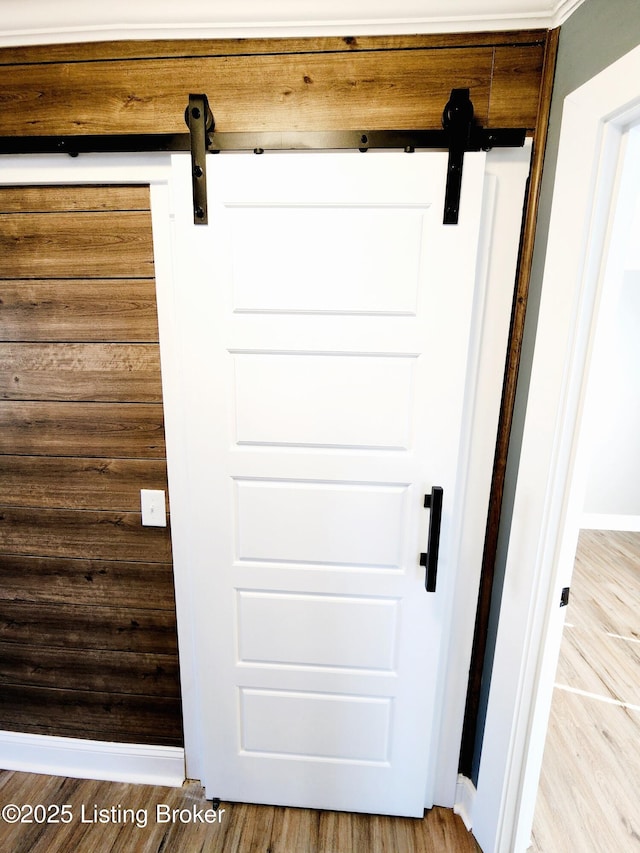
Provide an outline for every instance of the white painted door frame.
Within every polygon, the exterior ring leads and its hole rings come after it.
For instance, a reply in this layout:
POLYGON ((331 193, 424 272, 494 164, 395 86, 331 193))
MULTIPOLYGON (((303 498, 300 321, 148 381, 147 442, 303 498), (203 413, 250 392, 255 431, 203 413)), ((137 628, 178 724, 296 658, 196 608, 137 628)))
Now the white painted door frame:
MULTIPOLYGON (((523 149, 494 150, 487 155, 487 173, 498 187, 491 221, 483 228, 482 245, 478 263, 478 307, 471 348, 476 367, 474 393, 467 396, 469 435, 467 450, 467 500, 462 515, 468 519, 460 530, 459 553, 461 567, 449 602, 451 631, 445 655, 444 682, 441 686, 440 724, 435 732, 438 745, 435 773, 434 801, 449 808, 455 804, 458 759, 488 500, 488 487, 492 465, 522 211, 509 197, 508 189, 523 194, 531 151, 529 142, 523 149)), ((169 155, 84 155, 73 160, 64 155, 0 157, 0 184, 138 183, 150 185, 153 228, 157 302, 160 335, 175 585, 184 723, 186 776, 202 778, 200 762, 202 735, 195 661, 198 651, 192 628, 193 602, 197 592, 191 572, 193 542, 190 531, 192 493, 186 449, 185 387, 189 380, 183 368, 185 340, 180 329, 189 319, 181 316, 176 294, 180 284, 180 259, 173 253, 171 168, 169 155)))
MULTIPOLYGON (((176 581, 176 597, 180 599, 178 612, 187 610, 188 585, 178 582, 183 576, 175 568, 188 562, 189 543, 181 533, 186 527, 181 515, 188 487, 185 475, 178 348, 173 307, 173 264, 170 221, 171 173, 169 156, 146 153, 142 155, 83 155, 75 159, 65 155, 24 155, 0 157, 0 186, 95 184, 138 184, 150 186, 154 239, 154 256, 158 321, 161 338, 162 378, 169 489, 175 500, 171 507, 172 546, 176 581)), ((185 748, 108 743, 80 739, 6 732, 0 733, 0 763, 5 767, 22 771, 144 784, 180 786, 185 779, 185 754, 197 753, 196 726, 188 701, 183 708, 185 748)), ((178 620, 178 625, 182 694, 189 695, 193 679, 191 665, 193 654, 188 620, 178 620)))
POLYGON ((520 853, 528 847, 564 616, 559 606, 560 592, 570 574, 575 551, 577 491, 573 477, 581 450, 579 439, 587 393, 591 356, 596 340, 596 324, 609 242, 611 221, 626 130, 640 122, 640 46, 571 93, 565 100, 536 344, 509 542, 505 580, 478 783, 473 808, 473 832, 486 853, 520 853))

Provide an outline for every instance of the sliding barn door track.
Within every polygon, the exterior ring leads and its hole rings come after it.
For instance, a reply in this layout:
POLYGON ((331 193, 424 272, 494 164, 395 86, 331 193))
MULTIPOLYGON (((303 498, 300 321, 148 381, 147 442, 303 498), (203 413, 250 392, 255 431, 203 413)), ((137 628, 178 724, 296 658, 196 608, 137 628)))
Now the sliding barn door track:
POLYGON ((65 153, 73 157, 86 153, 117 153, 191 151, 194 224, 207 224, 206 155, 228 151, 252 151, 257 154, 278 150, 318 151, 323 150, 399 150, 408 153, 423 149, 448 151, 447 179, 443 220, 444 224, 458 223, 464 156, 466 152, 489 150, 495 147, 523 147, 527 129, 519 128, 485 129, 476 123, 468 89, 452 89, 442 117, 442 130, 304 131, 217 132, 206 94, 191 94, 184 114, 188 132, 183 134, 145 134, 46 136, 0 136, 0 154, 30 154, 65 153))

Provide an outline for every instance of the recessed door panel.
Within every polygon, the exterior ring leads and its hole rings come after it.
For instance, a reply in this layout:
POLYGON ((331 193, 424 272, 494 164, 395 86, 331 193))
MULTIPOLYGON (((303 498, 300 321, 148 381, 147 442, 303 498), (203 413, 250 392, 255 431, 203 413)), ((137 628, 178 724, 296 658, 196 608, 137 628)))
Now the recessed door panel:
POLYGON ((230 207, 234 307, 236 311, 251 312, 269 311, 274 312, 414 314, 417 306, 420 266, 420 248, 423 232, 423 210, 405 207, 299 204, 301 205, 230 207), (265 278, 265 270, 278 268, 276 278, 265 278), (251 235, 252 250, 246 251, 247 234, 251 235))
POLYGON ((238 593, 238 656, 241 663, 280 664, 374 670, 392 672, 395 668, 397 623, 399 614, 398 603, 391 599, 282 593, 264 593, 241 589, 238 593))
POLYGON ((236 484, 237 506, 237 559, 250 561, 378 567, 397 570, 401 567, 406 500, 406 485, 396 485, 307 481, 237 480, 236 484))
POLYGON ((406 450, 409 446, 415 358, 405 355, 399 356, 322 353, 263 353, 235 354, 237 443, 348 448, 406 450))

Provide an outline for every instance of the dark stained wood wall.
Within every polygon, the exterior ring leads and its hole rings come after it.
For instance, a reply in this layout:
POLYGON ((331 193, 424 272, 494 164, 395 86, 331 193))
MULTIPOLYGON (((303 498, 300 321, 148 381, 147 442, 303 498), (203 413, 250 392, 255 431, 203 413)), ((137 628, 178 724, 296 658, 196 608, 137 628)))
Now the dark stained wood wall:
POLYGON ((0 54, 0 135, 100 134, 185 132, 184 113, 190 91, 207 93, 218 131, 438 128, 452 87, 469 87, 478 120, 486 126, 536 127, 541 77, 548 35, 547 31, 425 36, 250 40, 123 42, 1 49, 0 54))
MULTIPOLYGON (((474 648, 470 702, 465 728, 473 745, 479 681, 481 675, 505 469, 525 315, 547 123, 559 31, 531 30, 527 31, 402 36, 211 40, 131 41, 7 48, 0 49, 0 136, 185 132, 184 113, 189 93, 206 92, 220 131, 440 128, 443 109, 452 88, 469 87, 477 120, 487 127, 526 127, 533 138, 533 163, 514 299, 483 565, 483 581, 474 648)), ((80 285, 73 297, 73 310, 79 324, 91 326, 94 312, 109 314, 108 284, 94 280, 90 300, 80 285)), ((22 401, 20 437, 25 457, 38 433, 53 438, 55 419, 52 413, 34 420, 28 401, 22 401)), ((39 303, 54 323, 67 304, 45 280, 37 283, 39 303)), ((64 429, 91 452, 97 438, 69 411, 64 429)), ((32 311, 26 306, 15 308, 34 329, 30 341, 40 342, 32 311)), ((131 280, 125 289, 132 304, 143 298, 131 280)), ((108 322, 127 324, 129 308, 108 322)), ((47 477, 48 491, 61 479, 57 472, 47 477)), ((119 437, 126 446, 131 429, 122 427, 119 437)), ((138 402, 141 417, 154 404, 138 402)), ((109 468, 114 490, 117 477, 112 463, 109 468)), ((41 381, 23 373, 22 383, 41 381)), ((105 425, 113 442, 117 430, 105 425)), ((79 479, 68 469, 65 477, 79 479)))
POLYGON ((124 742, 182 745, 182 733, 170 529, 141 526, 140 488, 167 489, 163 416, 150 211, 148 187, 75 187, 0 188, 0 729, 124 742))

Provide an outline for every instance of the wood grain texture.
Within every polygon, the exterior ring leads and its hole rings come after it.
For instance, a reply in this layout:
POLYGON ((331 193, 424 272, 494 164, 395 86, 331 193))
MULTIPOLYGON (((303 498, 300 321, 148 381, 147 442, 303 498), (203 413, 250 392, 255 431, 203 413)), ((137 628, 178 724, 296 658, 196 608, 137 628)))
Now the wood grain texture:
POLYGON ((52 508, 114 510, 133 512, 140 512, 140 489, 161 489, 167 492, 166 461, 159 459, 100 459, 68 457, 8 456, 0 455, 0 505, 40 508, 52 508))
POLYGON ((65 213, 82 211, 87 212, 150 210, 150 194, 149 187, 145 185, 113 185, 108 186, 94 185, 86 186, 80 185, 0 186, 0 213, 65 213))
MULTIPOLYGON (((453 86, 470 86, 477 119, 486 124, 526 125, 537 108, 539 77, 530 48, 537 56, 548 35, 540 33, 345 39, 209 42, 65 46, 0 51, 0 61, 12 66, 4 76, 2 98, 6 107, 0 116, 0 133, 92 133, 185 131, 183 115, 187 91, 208 91, 219 129, 304 129, 412 127, 439 127, 442 109, 453 86), (508 96, 503 89, 507 78, 514 84, 508 96), (498 55, 496 46, 520 53, 498 55), (492 115, 491 103, 496 104, 498 123, 492 115), (499 69, 494 91, 494 68, 499 69)), ((79 253, 90 257, 91 248, 82 248, 80 253, 61 248, 55 250, 65 255, 57 273, 51 271, 46 238, 42 238, 44 266, 41 270, 31 231, 22 242, 33 261, 6 277, 39 279, 52 275, 63 278, 137 276, 140 272, 107 271, 93 266, 86 272, 77 270, 79 253)), ((45 431, 25 419, 11 434, 19 449, 4 450, 11 454, 62 454, 70 444, 58 448, 43 439, 45 431), (39 429, 40 444, 31 441, 39 429)), ((57 301, 53 309, 44 309, 53 326, 40 326, 36 320, 25 326, 34 337, 6 337, 10 340, 62 340, 56 326, 66 312, 63 301, 57 301)), ((88 456, 119 456, 119 449, 100 452, 89 427, 88 456)), ((22 303, 3 316, 26 320, 34 315, 32 309, 22 303)), ((55 421, 62 429, 81 419, 69 409, 66 422, 49 410, 49 427, 55 421)), ((76 427, 68 435, 79 447, 88 444, 83 430, 76 427)), ((12 413, 25 415, 24 403, 13 402, 12 413)))
POLYGON ((167 489, 160 368, 148 187, 96 187, 20 187, 0 190, 0 226, 4 226, 4 252, 0 273, 9 276, 0 290, 0 538, 0 727, 6 730, 94 739, 181 745, 182 733, 170 529, 141 526, 140 488, 167 489))
POLYGON ((92 212, 0 214, 0 250, 2 276, 6 278, 57 278, 108 277, 113 278, 150 277, 154 276, 152 238, 149 212, 125 211, 116 215, 92 212))
POLYGON ((159 338, 155 294, 155 283, 153 279, 120 279, 31 280, 6 280, 2 282, 0 298, 0 341, 146 342, 158 342, 159 338))
POLYGON ((378 818, 367 815, 290 809, 229 803, 221 803, 220 821, 212 824, 174 822, 162 824, 155 819, 158 804, 174 809, 211 809, 198 782, 188 780, 182 788, 163 788, 159 786, 139 786, 0 771, 0 796, 3 802, 68 804, 76 818, 68 825, 0 824, 0 842, 13 853, 72 853, 76 851, 110 850, 114 853, 159 853, 163 851, 187 851, 191 853, 357 853, 387 853, 478 853, 479 848, 459 817, 447 808, 433 808, 422 819, 378 818), (133 822, 116 824, 82 823, 79 819, 83 805, 89 814, 95 804, 99 809, 119 805, 124 809, 144 809, 149 819, 143 828, 133 822), (400 837, 409 838, 413 846, 393 847, 400 837), (292 837, 302 838, 301 846, 284 847, 292 837), (340 832, 337 836, 333 830, 339 824, 340 832), (303 828, 309 831, 305 838, 303 828))
POLYGON ((65 689, 180 698, 178 662, 177 655, 136 653, 102 650, 91 651, 66 648, 62 649, 0 642, 0 657, 2 664, 0 675, 0 690, 5 685, 58 688, 63 684, 65 689))
POLYGON ((500 45, 543 44, 547 36, 547 29, 531 30, 422 34, 387 36, 308 37, 156 40, 129 40, 37 46, 3 47, 0 51, 0 65, 14 65, 107 60, 114 62, 123 59, 175 58, 248 55, 257 54, 292 54, 403 50, 420 48, 439 49, 445 47, 467 48, 500 45))
POLYGON ((0 400, 18 400, 162 403, 159 347, 153 344, 39 343, 0 343, 0 400))
POLYGON ((163 411, 160 404, 141 404, 65 403, 0 401, 0 453, 15 455, 31 455, 138 458, 166 458, 163 411))
POLYGON ((165 610, 159 611, 137 608, 66 604, 51 604, 39 603, 36 608, 29 603, 0 601, 0 641, 7 643, 14 643, 52 648, 84 650, 87 654, 93 650, 104 650, 150 654, 175 655, 177 651, 174 614, 165 610))
POLYGON ((538 127, 538 115, 539 93, 545 55, 544 46, 540 45, 535 49, 529 46, 517 49, 513 47, 496 47, 494 53, 494 62, 489 113, 491 127, 509 127, 515 112, 519 117, 521 126, 531 129, 538 127))
POLYGON ((25 687, 5 684, 0 691, 0 710, 4 730, 72 737, 91 738, 92 733, 101 732, 103 740, 129 743, 152 743, 162 745, 181 745, 181 700, 172 698, 62 689, 25 687))
POLYGON ((637 622, 640 603, 640 533, 605 531, 581 531, 577 552, 556 679, 533 828, 533 853, 546 853, 553 850, 579 850, 587 852, 640 850, 640 816, 636 784, 640 776, 640 688, 640 629, 637 622))
POLYGON ((558 668, 556 679, 559 683, 569 687, 604 696, 640 707, 640 641, 632 635, 623 635, 568 625, 565 629, 563 644, 563 652, 558 668))
POLYGON ((554 698, 533 833, 532 853, 547 853, 558 850, 579 850, 583 853, 614 853, 640 850, 640 814, 638 809, 637 780, 640 776, 640 761, 638 757, 638 740, 640 736, 640 714, 564 692, 558 691, 554 698))
POLYGON ((113 560, 121 560, 166 562, 171 561, 170 527, 149 527, 141 525, 141 513, 104 511, 81 511, 65 509, 40 509, 34 512, 33 508, 13 507, 0 507, 0 549, 6 554, 113 560))
MULTIPOLYGON (((184 112, 189 92, 207 92, 219 131, 368 129, 441 127, 442 112, 452 88, 469 87, 478 121, 497 126, 489 112, 494 57, 493 44, 473 46, 372 50, 346 50, 330 52, 229 54, 221 56, 193 56, 81 61, 15 65, 4 94, 5 108, 0 119, 0 135, 93 134, 185 132, 184 112)), ((523 119, 535 115, 540 71, 526 55, 527 49, 539 54, 538 44, 503 47, 503 51, 518 51, 508 64, 518 72, 513 77, 514 88, 523 83, 523 91, 514 98, 512 110, 507 99, 501 98, 501 120, 507 110, 510 126, 525 126, 523 119)))
POLYGON ((0 555, 0 598, 7 601, 60 604, 123 607, 138 609, 164 610, 171 613, 175 612, 172 565, 168 563, 109 561, 8 555, 0 555))

